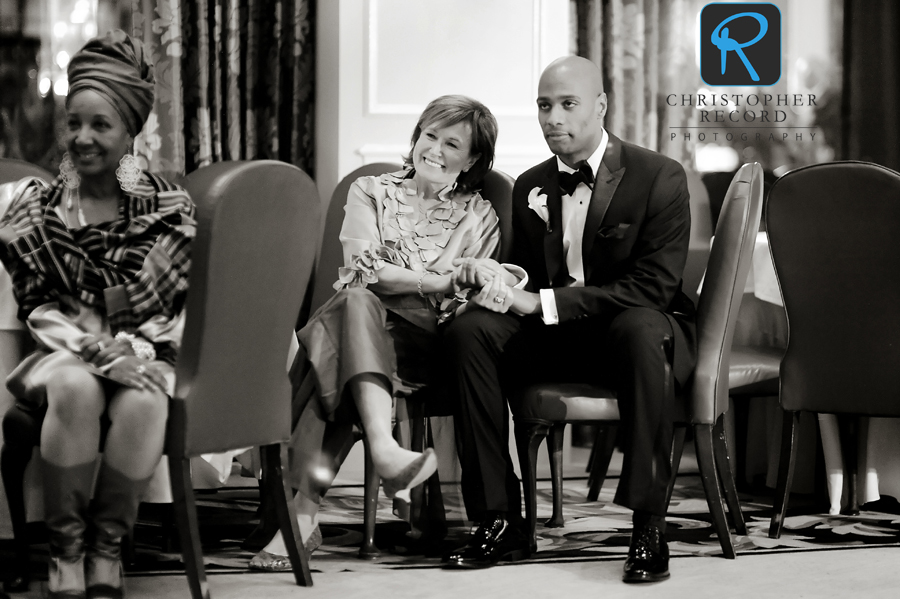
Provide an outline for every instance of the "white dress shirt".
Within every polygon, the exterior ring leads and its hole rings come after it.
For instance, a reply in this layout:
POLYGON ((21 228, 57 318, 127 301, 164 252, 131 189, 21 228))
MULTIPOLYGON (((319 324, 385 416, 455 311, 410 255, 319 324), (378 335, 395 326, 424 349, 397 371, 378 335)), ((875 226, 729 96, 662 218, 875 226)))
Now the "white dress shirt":
MULTIPOLYGON (((572 287, 584 287, 585 281, 582 247, 585 222, 593 191, 591 187, 580 181, 572 195, 562 194, 562 219, 563 247, 569 278, 565 286, 572 287)), ((553 289, 540 289, 542 311, 542 318, 545 324, 551 325, 560 323, 553 289)), ((604 128, 600 143, 594 152, 587 160, 595 179, 608 143, 608 135, 604 128)), ((571 173, 576 171, 557 157, 558 168, 560 172, 571 173)))

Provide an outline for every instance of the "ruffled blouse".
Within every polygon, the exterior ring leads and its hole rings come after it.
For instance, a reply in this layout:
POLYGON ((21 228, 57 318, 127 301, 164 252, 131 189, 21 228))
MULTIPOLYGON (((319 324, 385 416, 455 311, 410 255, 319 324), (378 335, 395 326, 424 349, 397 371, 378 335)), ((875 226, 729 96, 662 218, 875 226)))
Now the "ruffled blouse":
MULTIPOLYGON (((478 193, 458 193, 455 183, 440 190, 436 199, 422 200, 413 177, 414 171, 410 169, 394 173, 360 178, 350 187, 340 239, 345 260, 334 289, 366 286, 378 281, 378 271, 388 263, 415 271, 447 274, 453 270, 452 260, 462 257, 494 258, 499 250, 499 221, 490 203, 478 193)), ((447 311, 453 309, 452 298, 446 298, 441 294, 429 294, 429 303, 440 319, 446 318, 447 311)))

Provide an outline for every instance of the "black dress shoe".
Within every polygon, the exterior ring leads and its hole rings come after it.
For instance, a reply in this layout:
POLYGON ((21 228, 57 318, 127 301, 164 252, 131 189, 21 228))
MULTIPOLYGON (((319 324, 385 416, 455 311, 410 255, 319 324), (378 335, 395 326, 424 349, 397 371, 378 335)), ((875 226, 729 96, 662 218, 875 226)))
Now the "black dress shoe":
POLYGON ((670 575, 668 568, 669 555, 668 548, 664 535, 656 526, 648 524, 637 530, 633 531, 631 544, 624 568, 623 582, 630 583, 656 582, 668 579, 670 575))
POLYGON ((516 561, 530 557, 532 550, 526 536, 518 526, 511 523, 500 515, 485 519, 471 536, 467 544, 446 556, 444 560, 446 568, 484 568, 492 566, 501 560, 510 561, 516 561))

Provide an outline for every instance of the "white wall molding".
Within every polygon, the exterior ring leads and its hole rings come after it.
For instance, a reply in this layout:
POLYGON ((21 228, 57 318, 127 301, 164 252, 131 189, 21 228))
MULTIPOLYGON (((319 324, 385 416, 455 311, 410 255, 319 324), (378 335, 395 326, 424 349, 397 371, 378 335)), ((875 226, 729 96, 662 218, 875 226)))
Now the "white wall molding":
POLYGON ((399 162, 408 151, 409 140, 419 114, 428 102, 443 94, 465 94, 483 101, 498 118, 499 144, 494 166, 514 176, 550 156, 538 124, 535 102, 540 72, 550 61, 569 52, 570 0, 454 0, 445 3, 432 0, 318 0, 316 154, 316 178, 322 198, 329 198, 339 180, 361 165, 378 161, 399 162))
MULTIPOLYGON (((378 62, 384 57, 380 45, 382 38, 379 27, 385 16, 386 5, 397 4, 391 0, 366 0, 367 23, 365 40, 366 64, 365 82, 366 96, 366 112, 371 115, 418 116, 430 99, 417 103, 403 103, 384 101, 379 93, 385 70, 403 68, 404 62, 396 60, 396 56, 387 57, 387 61, 393 59, 390 66, 378 62)), ((556 15, 547 10, 547 0, 515 0, 516 3, 529 4, 531 20, 530 37, 530 71, 527 86, 535 90, 548 50, 557 46, 553 41, 558 34, 553 28, 552 23, 556 15)), ((504 116, 523 117, 532 116, 535 112, 533 98, 524 97, 513 103, 490 103, 491 111, 498 117, 504 116)), ((427 62, 430 58, 422 52, 415 59, 427 62)), ((502 32, 502 24, 493 23, 493 27, 501 27, 497 30, 502 32)))

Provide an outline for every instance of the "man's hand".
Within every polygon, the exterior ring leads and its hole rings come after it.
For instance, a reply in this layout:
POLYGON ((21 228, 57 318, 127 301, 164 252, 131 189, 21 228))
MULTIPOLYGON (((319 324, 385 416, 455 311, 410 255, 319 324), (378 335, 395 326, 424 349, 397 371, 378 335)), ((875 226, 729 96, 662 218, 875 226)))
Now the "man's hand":
POLYGON ((469 301, 489 310, 500 313, 504 313, 508 311, 513 302, 513 291, 503 280, 501 276, 495 276, 488 284, 482 287, 481 291, 471 297, 469 301))

